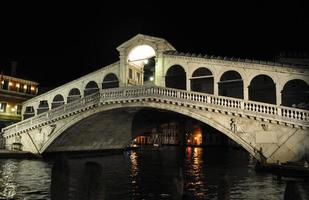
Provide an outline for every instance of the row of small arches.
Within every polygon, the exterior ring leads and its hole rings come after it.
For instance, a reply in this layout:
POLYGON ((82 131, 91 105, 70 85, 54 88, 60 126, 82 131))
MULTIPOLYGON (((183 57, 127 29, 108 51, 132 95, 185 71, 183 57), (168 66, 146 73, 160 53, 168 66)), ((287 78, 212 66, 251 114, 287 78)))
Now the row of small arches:
MULTIPOLYGON (((248 89, 248 98, 249 100, 267 103, 276 104, 277 100, 276 88, 276 84, 270 76, 263 74, 261 74, 254 77, 250 82, 248 89)), ((294 79, 286 82, 281 93, 281 105, 288 106, 294 106, 302 103, 306 103, 309 98, 308 94, 309 92, 309 86, 305 81, 298 79, 294 79)), ((220 78, 218 84, 218 95, 243 99, 244 97, 244 86, 242 77, 237 71, 231 70, 223 73, 220 78)), ((214 76, 212 72, 205 67, 200 67, 193 72, 190 81, 190 90, 193 91, 214 94, 214 76)), ((166 74, 165 83, 166 87, 187 90, 187 78, 186 73, 183 67, 179 65, 174 65, 169 68, 166 74)))
MULTIPOLYGON (((112 73, 108 73, 104 78, 102 84, 102 89, 114 88, 119 87, 119 82, 118 77, 114 74, 112 73)), ((86 85, 83 94, 84 97, 88 96, 97 92, 100 90, 99 85, 94 81, 89 81, 86 85)), ((69 91, 66 102, 69 103, 78 99, 82 98, 82 94, 79 88, 73 88, 69 91)), ((65 104, 65 99, 62 94, 58 94, 54 96, 54 97, 51 104, 51 109, 53 109, 65 104)), ((47 100, 41 100, 39 104, 37 111, 37 114, 39 114, 49 110, 49 104, 47 100)), ((34 114, 35 112, 33 107, 31 106, 27 106, 25 110, 24 118, 28 118, 35 115, 34 114)))
MULTIPOLYGON (((249 100, 267 103, 276 104, 276 87, 275 83, 271 77, 265 74, 261 74, 254 77, 250 82, 248 89, 249 100)), ((309 89, 308 85, 304 80, 297 79, 286 82, 281 93, 281 105, 288 106, 297 105, 309 99, 308 95, 309 89)), ((237 71, 229 70, 222 74, 218 83, 218 95, 243 99, 244 97, 244 88, 242 76, 237 71)), ((190 90, 203 93, 214 94, 214 76, 212 72, 205 67, 200 67, 193 72, 190 81, 190 90)), ((173 65, 168 70, 165 77, 165 87, 187 90, 187 76, 183 67, 179 65, 173 65)), ((85 87, 83 96, 79 88, 73 88, 69 91, 66 102, 69 103, 73 101, 92 94, 98 92, 100 89, 98 85, 95 81, 89 81, 85 87)), ((104 77, 102 84, 102 89, 114 88, 119 87, 119 81, 117 75, 110 73, 104 77)), ((65 104, 65 99, 61 94, 57 94, 53 99, 51 106, 52 109, 65 104)), ((47 100, 41 101, 37 110, 37 114, 47 111, 50 108, 47 100)), ((31 106, 26 108, 25 113, 30 113, 32 117, 35 109, 31 106)))

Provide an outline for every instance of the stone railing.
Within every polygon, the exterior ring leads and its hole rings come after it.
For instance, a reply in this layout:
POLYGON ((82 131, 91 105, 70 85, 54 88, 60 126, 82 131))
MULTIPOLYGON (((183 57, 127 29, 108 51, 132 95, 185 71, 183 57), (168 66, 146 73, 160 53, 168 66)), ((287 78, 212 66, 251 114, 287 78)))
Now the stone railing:
POLYGON ((7 135, 8 134, 12 134, 26 129, 30 127, 34 127, 35 126, 56 118, 57 117, 79 110, 80 110, 85 108, 99 103, 100 99, 100 93, 96 93, 85 97, 81 99, 76 100, 53 109, 30 118, 14 124, 6 127, 2 129, 2 132, 7 135))
POLYGON ((106 90, 101 92, 101 101, 122 99, 123 100, 135 97, 138 98, 144 97, 145 98, 150 97, 154 97, 168 100, 175 101, 197 105, 198 106, 214 108, 219 108, 224 111, 236 111, 240 114, 249 115, 255 117, 265 118, 269 120, 276 120, 280 122, 287 123, 292 123, 300 125, 309 126, 309 111, 305 110, 287 107, 264 103, 252 101, 247 101, 240 99, 221 96, 217 96, 203 93, 179 90, 170 88, 158 87, 129 87, 125 88, 121 88, 113 89, 106 90))
POLYGON ((309 127, 309 111, 263 103, 243 100, 234 98, 220 96, 216 96, 208 94, 161 87, 155 87, 136 86, 132 87, 115 88, 102 90, 100 93, 96 93, 74 101, 28 119, 4 128, 2 130, 6 135, 16 133, 26 129, 55 119, 55 118, 73 113, 79 110, 110 101, 114 101, 136 99, 158 99, 165 100, 177 103, 181 105, 183 104, 220 110, 226 112, 232 112, 253 117, 262 118, 267 120, 276 121, 280 123, 292 124, 307 127, 309 127))

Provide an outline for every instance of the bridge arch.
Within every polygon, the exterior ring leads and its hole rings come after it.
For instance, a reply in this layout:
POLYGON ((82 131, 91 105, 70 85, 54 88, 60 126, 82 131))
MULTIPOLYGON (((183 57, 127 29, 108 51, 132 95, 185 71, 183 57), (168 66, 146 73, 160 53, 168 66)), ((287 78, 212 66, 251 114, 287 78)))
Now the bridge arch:
POLYGON ((309 109, 308 98, 309 100, 309 87, 307 83, 303 80, 299 79, 294 79, 287 81, 284 85, 282 92, 281 90, 282 104, 284 106, 295 107, 305 109, 309 109))
POLYGON ((84 92, 84 96, 88 96, 97 92, 99 92, 99 88, 98 85, 95 81, 89 81, 85 87, 84 92))
POLYGON ((37 109, 37 114, 40 114, 49 110, 49 104, 47 100, 41 100, 37 109))
POLYGON ((65 104, 64 98, 61 94, 57 94, 53 99, 51 106, 51 109, 53 109, 62 105, 65 104))
POLYGON ((29 118, 35 116, 35 110, 33 106, 26 106, 25 110, 23 114, 23 118, 24 120, 29 118))
POLYGON ((157 54, 156 52, 156 48, 150 43, 142 43, 144 44, 139 44, 127 50, 129 52, 127 57, 129 82, 139 85, 143 83, 144 84, 148 84, 154 81, 155 79, 155 58, 157 54))
POLYGON ((262 74, 255 76, 250 82, 250 84, 248 88, 249 92, 249 100, 267 103, 276 104, 276 87, 275 83, 271 77, 267 75, 263 74, 262 74))
POLYGON ((243 99, 244 97, 243 79, 239 72, 232 70, 228 70, 230 71, 226 71, 221 75, 220 80, 218 83, 219 93, 220 96, 225 96, 230 97, 243 99))
POLYGON ((214 78, 213 74, 208 68, 204 67, 200 67, 193 72, 191 77, 190 79, 191 91, 201 92, 211 94, 215 93, 214 92, 214 78))
MULTIPOLYGON (((198 112, 194 112, 193 110, 182 108, 176 105, 171 105, 167 106, 163 103, 139 102, 133 102, 124 106, 120 104, 115 104, 108 106, 102 106, 97 107, 97 109, 83 113, 83 115, 80 115, 71 120, 67 123, 61 128, 54 132, 51 137, 44 145, 40 150, 40 153, 42 153, 64 132, 70 128, 76 126, 81 134, 87 132, 86 130, 81 129, 82 126, 78 123, 84 120, 92 120, 96 121, 102 119, 102 118, 98 116, 94 119, 93 117, 96 117, 96 114, 107 112, 112 110, 127 109, 132 109, 127 113, 132 113, 132 117, 136 112, 135 111, 144 108, 150 108, 164 110, 180 114, 195 119, 208 125, 218 130, 225 135, 240 145, 245 149, 253 156, 257 156, 254 147, 248 142, 247 142, 234 133, 229 129, 225 127, 221 124, 212 118, 202 114, 198 112)), ((136 136, 131 134, 127 137, 126 141, 122 141, 122 149, 136 136)), ((106 138, 103 140, 111 140, 111 138, 106 138)), ((132 120, 133 122, 133 117, 125 121, 132 120)), ((108 137, 112 136, 108 132, 108 137)), ((87 124, 90 122, 84 122, 87 124)), ((78 137, 78 135, 75 136, 78 137)))
POLYGON ((77 88, 72 88, 69 92, 67 98, 67 103, 69 103, 73 101, 81 98, 81 93, 79 89, 77 88))
POLYGON ((165 86, 171 88, 186 90, 186 84, 187 78, 185 69, 180 65, 171 65, 173 66, 169 67, 166 73, 165 78, 165 86))
POLYGON ((110 73, 106 75, 103 80, 102 85, 102 89, 115 88, 119 87, 119 81, 117 76, 113 73, 110 73))

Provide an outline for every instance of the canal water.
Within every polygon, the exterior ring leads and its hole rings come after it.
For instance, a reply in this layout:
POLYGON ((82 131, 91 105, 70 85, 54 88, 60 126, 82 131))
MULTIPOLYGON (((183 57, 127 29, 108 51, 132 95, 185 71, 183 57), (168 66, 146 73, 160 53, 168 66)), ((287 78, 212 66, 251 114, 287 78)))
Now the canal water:
MULTIPOLYGON (((21 199, 25 200, 46 199, 72 199, 76 200, 83 199, 91 200, 95 199, 102 200, 107 199, 114 200, 135 199, 133 200, 184 199, 196 200, 205 199, 218 199, 218 195, 229 195, 231 199, 265 199, 270 200, 283 199, 285 187, 288 179, 284 178, 280 181, 274 175, 263 173, 256 173, 254 169, 255 160, 242 150, 219 148, 194 148, 190 147, 184 148, 168 146, 159 148, 147 147, 114 154, 106 153, 74 154, 62 154, 52 158, 39 160, 19 159, 0 159, 0 199, 21 199)), ((296 181, 302 193, 308 193, 309 186, 301 180, 296 181)))

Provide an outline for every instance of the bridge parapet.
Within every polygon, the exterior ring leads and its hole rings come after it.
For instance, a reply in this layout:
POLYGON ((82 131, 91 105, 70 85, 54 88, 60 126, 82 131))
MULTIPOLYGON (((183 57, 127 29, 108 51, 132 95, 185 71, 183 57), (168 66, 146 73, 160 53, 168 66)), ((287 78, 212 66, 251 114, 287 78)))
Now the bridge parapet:
POLYGON ((176 104, 180 106, 189 107, 197 109, 223 113, 237 115, 242 117, 246 117, 271 123, 281 124, 303 128, 304 129, 309 127, 309 111, 300 109, 292 108, 257 102, 249 101, 245 101, 241 99, 220 96, 216 96, 208 94, 154 86, 133 86, 129 87, 117 88, 101 90, 101 93, 96 93, 63 105, 49 111, 4 128, 2 130, 4 137, 11 135, 20 133, 61 119, 67 116, 70 116, 79 113, 97 106, 104 106, 105 104, 126 103, 133 101, 163 102, 169 104, 176 104))

